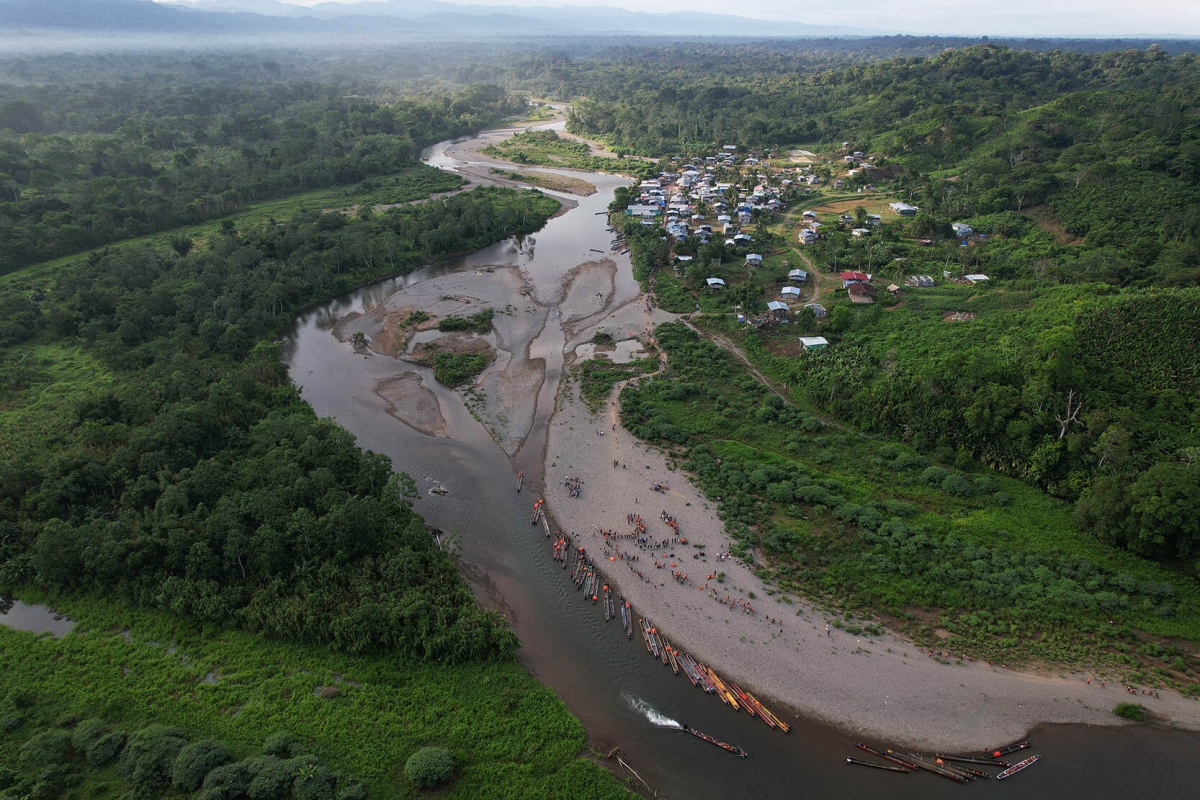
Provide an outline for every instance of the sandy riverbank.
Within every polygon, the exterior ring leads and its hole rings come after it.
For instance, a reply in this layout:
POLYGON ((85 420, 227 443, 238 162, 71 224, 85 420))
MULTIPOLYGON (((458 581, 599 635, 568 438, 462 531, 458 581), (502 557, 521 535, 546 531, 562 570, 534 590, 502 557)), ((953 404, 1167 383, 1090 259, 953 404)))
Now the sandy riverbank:
MULTIPOLYGON (((665 456, 622 429, 613 402, 599 414, 590 413, 570 386, 563 389, 551 424, 546 453, 546 499, 555 524, 575 534, 638 614, 646 616, 676 644, 765 700, 859 735, 930 749, 981 749, 1021 737, 1040 722, 1122 724, 1110 711, 1117 702, 1133 699, 1182 728, 1200 729, 1200 703, 1160 690, 1161 698, 1128 696, 1121 686, 1080 675, 1023 673, 959 658, 960 652, 940 661, 895 636, 857 636, 825 627, 834 616, 805 603, 769 597, 768 588, 743 563, 715 559, 730 546, 714 504, 668 466, 665 456), (663 510, 675 518, 688 543, 640 550, 631 539, 618 539, 610 549, 597 529, 630 533, 626 513, 640 514, 651 539, 669 539, 673 531, 659 519, 663 510), (758 611, 753 617, 712 597, 713 588, 721 597, 751 603, 758 611), (582 497, 572 498, 562 483, 566 475, 582 481, 582 497), (639 559, 608 561, 618 549, 639 559), (682 584, 671 576, 676 569, 689 576, 682 584), (670 487, 664 494, 649 489, 655 483, 670 487), (723 582, 706 577, 724 573, 723 582)), ((661 311, 647 312, 640 301, 577 330, 566 346, 571 350, 601 329, 616 336, 636 335, 672 316, 661 311)))
MULTIPOLYGON (((923 748, 978 749, 1019 738, 1040 722, 1121 724, 1110 712, 1115 703, 1134 698, 1179 726, 1200 729, 1200 704, 1163 691, 1161 699, 1127 696, 1119 686, 1085 682, 1086 676, 1022 673, 969 661, 944 663, 893 636, 856 636, 824 628, 833 617, 810 605, 770 598, 765 585, 743 564, 715 559, 729 545, 715 507, 659 454, 620 428, 614 404, 592 415, 578 398, 573 382, 565 379, 578 348, 602 330, 619 340, 642 336, 674 315, 647 309, 643 300, 613 302, 615 270, 601 258, 595 263, 565 262, 556 279, 533 285, 539 303, 520 304, 523 331, 498 335, 499 358, 483 377, 494 376, 481 417, 510 456, 534 423, 531 398, 537 396, 546 376, 501 387, 503 375, 517 377, 520 360, 536 372, 528 345, 539 336, 551 312, 562 316, 564 373, 545 445, 545 496, 557 527, 575 532, 593 556, 601 557, 605 540, 591 531, 601 528, 628 533, 627 513, 640 513, 652 538, 665 538, 671 531, 658 517, 663 509, 676 518, 688 543, 654 551, 633 548, 629 539, 617 540, 641 560, 607 562, 606 574, 640 614, 650 619, 677 644, 776 707, 814 717, 855 734, 923 748), (758 613, 752 617, 718 601, 708 591, 715 588, 721 596, 754 604, 758 613), (582 497, 572 499, 562 483, 566 475, 582 480, 582 497), (674 568, 689 575, 682 585, 670 577, 674 568), (664 495, 649 490, 653 482, 670 487, 664 495), (654 558, 676 567, 655 568, 654 558), (705 577, 724 573, 723 583, 705 577)), ((478 154, 489 138, 451 145, 446 153, 470 164, 465 174, 490 182, 490 163, 506 163, 478 154)), ((457 281, 438 279, 423 289, 429 303, 457 281)), ((413 303, 413 291, 395 303, 413 303)))

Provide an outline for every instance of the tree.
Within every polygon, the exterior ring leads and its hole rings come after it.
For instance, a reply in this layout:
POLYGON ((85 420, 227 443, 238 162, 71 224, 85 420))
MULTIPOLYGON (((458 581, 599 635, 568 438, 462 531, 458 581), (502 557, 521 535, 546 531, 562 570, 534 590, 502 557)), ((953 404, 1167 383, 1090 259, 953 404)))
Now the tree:
POLYGON ((453 755, 446 749, 438 747, 423 747, 414 753, 407 761, 404 768, 406 776, 419 788, 428 788, 441 784, 450 778, 454 772, 455 766, 453 755))
POLYGON ((217 740, 207 739, 189 744, 180 751, 172 766, 172 785, 176 788, 190 793, 199 790, 208 774, 215 769, 231 762, 232 758, 227 747, 217 740))
POLYGON ((170 782, 173 765, 180 752, 187 745, 185 733, 180 729, 155 723, 131 735, 121 758, 120 773, 147 790, 157 790, 163 788, 170 782))

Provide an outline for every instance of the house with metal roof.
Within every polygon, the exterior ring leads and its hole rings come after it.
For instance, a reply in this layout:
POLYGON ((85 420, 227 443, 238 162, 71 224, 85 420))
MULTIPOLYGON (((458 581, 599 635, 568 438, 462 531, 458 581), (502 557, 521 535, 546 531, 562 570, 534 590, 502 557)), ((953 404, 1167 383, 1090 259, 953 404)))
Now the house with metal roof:
POLYGON ((718 290, 725 287, 726 285, 723 279, 711 277, 706 279, 707 284, 710 289, 718 290))
POLYGON ((792 286, 784 286, 781 291, 781 297, 788 299, 799 299, 801 296, 801 291, 798 287, 792 286))
POLYGON ((806 271, 799 269, 791 269, 788 274, 788 278, 790 281, 801 282, 806 282, 808 275, 806 271))
POLYGON ((830 344, 824 337, 798 337, 805 351, 812 351, 824 349, 830 344))

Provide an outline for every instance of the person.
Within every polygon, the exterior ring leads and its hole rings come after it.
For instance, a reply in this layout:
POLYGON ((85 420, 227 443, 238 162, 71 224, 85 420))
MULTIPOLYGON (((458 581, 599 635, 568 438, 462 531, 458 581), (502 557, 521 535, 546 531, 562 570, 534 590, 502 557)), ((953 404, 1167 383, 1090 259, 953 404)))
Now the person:
POLYGON ((827 623, 825 627, 825 633, 826 631, 828 637, 831 638, 831 632, 830 625, 827 623))

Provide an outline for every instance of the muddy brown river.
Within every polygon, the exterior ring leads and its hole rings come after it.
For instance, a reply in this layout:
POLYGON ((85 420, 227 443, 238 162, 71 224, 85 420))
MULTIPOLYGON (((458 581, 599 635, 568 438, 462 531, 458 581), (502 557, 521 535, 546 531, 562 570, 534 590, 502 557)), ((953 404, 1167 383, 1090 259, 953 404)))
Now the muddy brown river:
MULTIPOLYGON (((546 539, 529 526, 529 496, 540 491, 546 431, 564 361, 563 278, 572 267, 601 257, 613 257, 618 267, 609 304, 618 305, 638 297, 628 259, 610 253, 604 212, 615 188, 628 180, 612 175, 588 174, 599 191, 589 197, 569 197, 578 204, 532 236, 501 242, 465 257, 446 260, 334 299, 299 316, 287 341, 287 360, 292 378, 318 415, 332 418, 356 436, 361 446, 389 455, 396 470, 411 474, 423 496, 415 506, 430 524, 460 541, 462 569, 480 602, 504 611, 521 640, 521 663, 562 698, 583 723, 595 748, 606 752, 619 745, 626 760, 664 798, 915 798, 1020 796, 1024 798, 1183 798, 1200 797, 1195 774, 1200 762, 1200 735, 1145 727, 1043 726, 1028 734, 1043 761, 1007 782, 981 781, 963 787, 931 774, 895 774, 847 766, 844 757, 857 755, 854 734, 785 714, 794 727, 787 737, 742 714, 734 714, 649 658, 640 641, 630 641, 579 595, 559 565, 546 557, 546 539), (428 369, 348 343, 339 320, 368 318, 407 303, 406 294, 438 292, 441 282, 493 281, 506 270, 518 270, 531 291, 511 325, 536 328, 513 356, 543 371, 539 388, 524 401, 533 404, 529 432, 506 452, 457 394, 435 382, 428 369), (433 435, 397 419, 393 393, 422 385, 422 413, 433 419, 433 400, 443 426, 433 435), (680 721, 744 748, 751 756, 743 761, 677 731, 680 721), (515 494, 517 471, 525 473, 525 493, 515 494), (429 493, 434 486, 446 487, 446 496, 429 493)), ((426 159, 439 168, 480 174, 479 166, 452 156, 454 142, 443 142, 427 150, 426 159)), ((484 132, 481 137, 502 137, 506 132, 484 132)))

